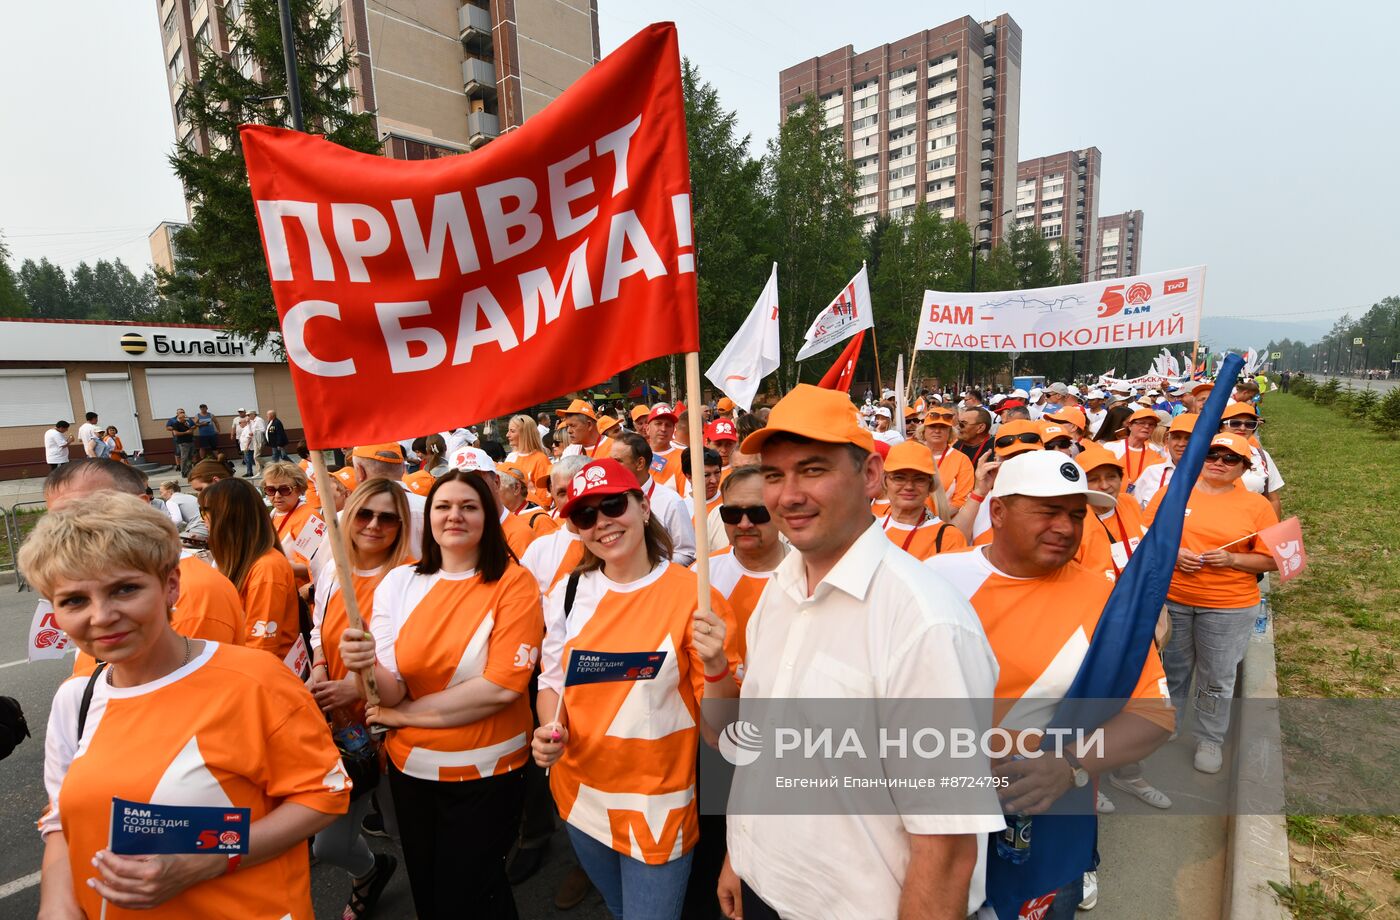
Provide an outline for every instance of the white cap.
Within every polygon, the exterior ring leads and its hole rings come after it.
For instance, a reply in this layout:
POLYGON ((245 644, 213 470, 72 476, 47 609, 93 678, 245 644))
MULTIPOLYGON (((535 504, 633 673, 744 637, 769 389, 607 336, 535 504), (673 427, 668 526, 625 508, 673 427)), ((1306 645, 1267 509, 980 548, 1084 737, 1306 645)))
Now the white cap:
POLYGON ((1076 395, 1080 395, 1081 392, 1079 386, 1072 384, 1067 387, 1067 389, 1069 394, 1076 395))
POLYGON ((1020 398, 1024 399, 1029 398, 1029 394, 1022 388, 1016 388, 1011 391, 1010 396, 1016 398, 1020 398))
POLYGON ((884 389, 882 392, 882 398, 890 399, 894 398, 895 394, 894 390, 890 389, 884 389))
POLYGON ((883 405, 875 409, 875 415, 881 417, 892 419, 893 417, 891 410, 883 405))
POLYGON ((1029 395, 1029 399, 1038 399, 1044 394, 1043 388, 1035 387, 1030 390, 1029 395))
POLYGON ((999 404, 1004 401, 1007 397, 1001 394, 995 394, 989 399, 989 404, 994 406, 999 404))
POLYGON ((1089 399, 1098 399, 1102 400, 1107 398, 1107 394, 1100 389, 1095 388, 1088 391, 1086 398, 1089 399))
POLYGON ((1002 462, 989 497, 1004 498, 1009 496, 1052 497, 1083 495, 1091 506, 1105 510, 1116 508, 1116 499, 1104 493, 1088 489, 1086 476, 1077 463, 1058 451, 1026 451, 1002 462))
POLYGON ((1054 382, 1048 388, 1049 392, 1059 395, 1066 395, 1069 393, 1069 389, 1063 382, 1054 382))
POLYGON ((496 464, 486 452, 478 448, 470 447, 463 447, 451 454, 450 465, 453 469, 464 471, 474 471, 493 474, 497 473, 496 464))

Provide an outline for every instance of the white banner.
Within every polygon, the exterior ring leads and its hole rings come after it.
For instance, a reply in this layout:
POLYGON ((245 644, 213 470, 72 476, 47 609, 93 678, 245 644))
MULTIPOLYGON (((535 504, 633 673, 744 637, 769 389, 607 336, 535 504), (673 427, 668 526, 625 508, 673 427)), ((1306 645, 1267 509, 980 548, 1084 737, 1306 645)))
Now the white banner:
POLYGON ((706 377, 742 409, 749 411, 761 380, 780 366, 779 307, 777 265, 775 261, 768 280, 746 320, 706 372, 706 377))
POLYGON ((41 600, 37 606, 31 622, 27 650, 27 657, 30 662, 41 660, 62 658, 70 651, 76 651, 76 647, 69 636, 59 627, 55 619, 52 605, 46 600, 41 600))
POLYGON ((1018 291, 959 293, 925 291, 917 342, 918 349, 944 351, 1005 351, 1036 352, 1122 348, 1197 340, 1202 310, 1205 265, 1190 268, 1087 283, 1018 291))
POLYGON ((873 311, 871 303, 866 268, 864 262, 862 268, 837 296, 816 318, 806 333, 804 345, 797 354, 795 360, 804 360, 852 336, 859 331, 873 327, 873 311))

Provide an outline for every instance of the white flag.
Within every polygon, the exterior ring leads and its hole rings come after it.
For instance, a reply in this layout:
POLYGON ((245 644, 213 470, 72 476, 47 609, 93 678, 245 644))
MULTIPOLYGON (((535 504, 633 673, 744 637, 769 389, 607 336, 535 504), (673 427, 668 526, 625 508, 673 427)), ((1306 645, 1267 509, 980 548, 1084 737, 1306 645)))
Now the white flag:
POLYGON ((898 358, 895 384, 896 404, 896 418, 892 429, 900 435, 900 440, 905 440, 906 391, 904 377, 905 377, 903 357, 901 353, 898 358))
POLYGON ((775 261, 769 279, 747 318, 706 372, 706 377, 738 406, 748 412, 761 380, 780 366, 779 310, 777 266, 775 261))
POLYGON ((804 345, 796 356, 796 360, 804 360, 850 337, 859 331, 873 327, 873 316, 865 263, 859 272, 837 296, 816 318, 806 334, 804 345))
POLYGON ((27 657, 30 662, 41 660, 61 658, 70 651, 75 651, 76 647, 69 636, 59 627, 54 617, 54 609, 48 600, 41 600, 38 604, 31 622, 27 651, 27 657))

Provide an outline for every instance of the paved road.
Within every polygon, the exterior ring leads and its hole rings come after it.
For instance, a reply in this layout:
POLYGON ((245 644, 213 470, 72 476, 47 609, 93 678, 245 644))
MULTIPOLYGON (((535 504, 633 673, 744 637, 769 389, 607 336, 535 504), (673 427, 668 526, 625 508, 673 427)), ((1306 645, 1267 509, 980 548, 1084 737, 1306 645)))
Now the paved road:
MULTIPOLYGON (((1383 394, 1400 385, 1400 379, 1378 380, 1367 380, 1359 378, 1349 378, 1343 377, 1339 379, 1344 387, 1350 387, 1354 389, 1373 389, 1383 394)), ((1324 382, 1328 379, 1328 375, 1316 374, 1309 374, 1310 377, 1318 382, 1324 382)))

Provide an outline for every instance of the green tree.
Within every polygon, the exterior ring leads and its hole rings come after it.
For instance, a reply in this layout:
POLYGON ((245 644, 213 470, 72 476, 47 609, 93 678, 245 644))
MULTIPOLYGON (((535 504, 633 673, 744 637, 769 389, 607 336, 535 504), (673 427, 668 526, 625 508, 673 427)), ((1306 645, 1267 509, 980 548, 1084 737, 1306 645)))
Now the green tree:
POLYGON ((1376 430, 1393 438, 1400 435, 1400 387, 1391 389, 1375 408, 1372 412, 1371 418, 1373 426, 1376 430))
POLYGON ((15 273, 9 264, 10 250, 0 234, 0 317, 10 317, 15 318, 28 316, 30 311, 15 273))
MULTIPOLYGON (((227 59, 207 48, 201 52, 194 78, 186 84, 184 110, 196 132, 209 139, 208 154, 179 145, 169 159, 193 206, 190 223, 174 235, 175 271, 158 271, 160 291, 169 309, 187 316, 197 311, 261 343, 278 324, 237 130, 240 124, 254 123, 289 126, 286 75, 276 0, 245 0, 243 18, 228 25, 232 56, 227 59)), ((307 130, 345 147, 367 153, 381 152, 371 115, 351 113, 354 94, 344 79, 353 65, 353 48, 342 42, 339 12, 326 12, 316 0, 291 0, 302 106, 307 130)))
POLYGON ((82 318, 81 311, 73 300, 68 279, 62 268, 52 263, 45 257, 36 262, 27 258, 22 264, 18 273, 19 284, 25 301, 29 305, 32 317, 48 319, 69 319, 82 318))
MULTIPOLYGON (((860 266, 863 251, 861 221, 853 214, 855 166, 847 159, 839 130, 827 130, 821 104, 811 95, 802 104, 790 110, 775 139, 771 140, 764 163, 764 187, 770 203, 768 230, 779 266, 781 342, 785 358, 791 362, 813 317, 830 302, 860 266)), ((823 353, 827 361, 816 358, 800 369, 786 363, 781 371, 785 390, 800 377, 815 379, 825 372, 834 353, 823 353)))

